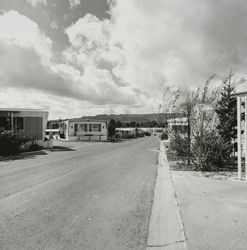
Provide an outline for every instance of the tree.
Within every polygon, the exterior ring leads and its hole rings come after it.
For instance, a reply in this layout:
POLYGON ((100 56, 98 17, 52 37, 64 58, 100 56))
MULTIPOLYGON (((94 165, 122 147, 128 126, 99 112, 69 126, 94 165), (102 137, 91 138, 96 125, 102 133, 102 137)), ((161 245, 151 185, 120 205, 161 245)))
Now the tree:
POLYGON ((136 126, 136 122, 135 121, 131 121, 130 123, 130 127, 131 127, 135 128, 136 126))
MULTIPOLYGON (((216 111, 219 118, 219 124, 217 127, 220 135, 224 141, 226 143, 232 148, 231 152, 227 152, 230 154, 233 150, 234 152, 234 144, 231 143, 237 138, 237 132, 236 128, 237 124, 237 102, 236 98, 232 96, 236 89, 235 84, 232 80, 232 73, 230 72, 229 76, 224 79, 222 85, 221 93, 221 97, 217 104, 216 111)), ((226 157, 230 157, 230 155, 226 155, 228 156, 226 157)))
POLYGON ((204 84, 203 88, 199 88, 188 95, 185 101, 180 106, 180 112, 187 117, 188 125, 188 131, 187 138, 183 137, 175 131, 171 131, 170 134, 172 138, 172 142, 171 144, 178 154, 187 160, 188 164, 192 162, 196 170, 208 170, 217 165, 218 167, 224 160, 224 153, 227 149, 227 146, 219 135, 216 130, 218 120, 215 108, 218 101, 220 92, 218 88, 216 88, 211 91, 209 89, 209 85, 214 76, 213 74, 204 84))
POLYGON ((153 109, 153 111, 157 118, 157 125, 160 127, 167 127, 167 121, 169 118, 169 116, 172 112, 173 114, 176 109, 177 111, 177 105, 176 105, 181 93, 180 90, 176 90, 174 91, 169 88, 171 87, 166 87, 163 93, 162 100, 162 104, 159 105, 157 112, 153 109))
POLYGON ((185 152, 187 156, 187 162, 189 166, 191 163, 191 142, 193 136, 198 138, 203 136, 203 131, 205 131, 211 122, 215 112, 209 112, 211 111, 206 109, 215 103, 218 93, 216 89, 212 91, 211 96, 210 96, 208 91, 210 82, 214 78, 215 74, 214 74, 206 81, 202 89, 200 88, 197 89, 188 94, 184 102, 180 105, 179 109, 181 114, 187 118, 188 125, 187 134, 187 147, 185 148, 185 152))
POLYGON ((119 121, 116 121, 116 126, 117 128, 121 128, 123 126, 121 122, 122 121, 117 120, 119 121))
POLYGON ((112 118, 109 122, 108 127, 108 136, 110 137, 114 137, 116 132, 116 121, 113 119, 112 118))

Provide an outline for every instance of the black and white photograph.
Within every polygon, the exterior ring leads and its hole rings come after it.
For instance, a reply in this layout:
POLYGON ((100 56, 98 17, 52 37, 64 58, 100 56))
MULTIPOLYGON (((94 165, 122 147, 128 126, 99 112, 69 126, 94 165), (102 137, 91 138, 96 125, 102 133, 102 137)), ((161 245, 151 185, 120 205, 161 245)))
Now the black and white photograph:
POLYGON ((247 9, 247 2, 243 0, 0 0, 0 250, 240 250, 247 250, 247 9))

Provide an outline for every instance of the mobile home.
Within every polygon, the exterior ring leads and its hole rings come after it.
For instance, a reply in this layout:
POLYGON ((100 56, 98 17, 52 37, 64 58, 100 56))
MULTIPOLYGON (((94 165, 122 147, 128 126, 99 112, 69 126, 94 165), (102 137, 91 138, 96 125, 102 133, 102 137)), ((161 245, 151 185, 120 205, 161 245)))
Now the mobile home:
POLYGON ((3 130, 10 130, 15 131, 25 136, 33 137, 36 140, 42 145, 43 145, 45 135, 45 131, 48 117, 48 111, 46 111, 39 109, 10 109, 0 108, 0 129, 3 130))
POLYGON ((116 128, 116 134, 117 138, 121 140, 122 139, 136 138, 136 128, 131 128, 127 127, 129 128, 116 128))
POLYGON ((59 133, 60 139, 78 141, 106 141, 107 139, 107 121, 102 121, 79 119, 81 118, 77 119, 68 119, 60 122, 59 125, 59 133))

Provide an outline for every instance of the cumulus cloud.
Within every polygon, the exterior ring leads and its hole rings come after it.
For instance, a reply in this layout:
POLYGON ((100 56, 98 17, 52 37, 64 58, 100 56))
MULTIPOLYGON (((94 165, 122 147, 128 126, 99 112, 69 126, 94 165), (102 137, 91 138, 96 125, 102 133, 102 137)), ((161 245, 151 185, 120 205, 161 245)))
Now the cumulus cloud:
POLYGON ((0 87, 13 87, 27 89, 38 89, 55 95, 68 96, 76 98, 82 98, 81 91, 79 86, 74 79, 77 72, 69 68, 67 70, 66 66, 48 63, 38 54, 37 54, 35 50, 31 48, 24 48, 17 45, 9 45, 0 42, 0 50, 1 56, 0 61, 0 65, 2 73, 0 77, 1 82, 0 87))
POLYGON ((80 5, 80 0, 69 0, 70 7, 71 9, 75 9, 76 7, 80 5))
POLYGON ((157 0, 154 4, 147 0, 141 1, 133 0, 135 1, 116 1, 116 5, 112 7, 112 14, 114 21, 114 27, 113 38, 116 42, 120 43, 126 52, 125 55, 126 65, 117 73, 126 81, 137 83, 143 82, 147 88, 151 86, 158 90, 162 84, 172 86, 176 86, 182 88, 186 85, 186 88, 198 86, 205 79, 213 73, 223 74, 231 67, 236 71, 243 71, 246 66, 246 35, 243 31, 247 21, 245 4, 244 0, 232 1, 199 1, 196 0, 188 1, 157 0))
POLYGON ((47 59, 51 58, 51 49, 52 43, 50 39, 41 32, 37 24, 25 16, 21 15, 16 11, 10 11, 0 16, 0 41, 3 42, 9 46, 14 45, 24 48, 33 48, 36 52, 38 54, 47 59))
POLYGON ((190 1, 158 0, 154 3, 148 0, 141 1, 135 0, 129 0, 123 1, 117 0, 112 2, 110 11, 111 19, 102 21, 89 14, 79 20, 66 30, 71 46, 65 52, 66 57, 74 63, 83 67, 89 63, 108 69, 116 78, 117 82, 121 82, 143 91, 151 96, 157 95, 167 86, 189 90, 201 85, 208 77, 215 73, 221 78, 232 68, 234 72, 245 76, 245 69, 247 65, 246 56, 247 47, 246 40, 246 33, 241 31, 245 29, 247 22, 247 12, 245 0, 229 1, 202 1, 194 0, 190 1))
POLYGON ((55 63, 51 52, 52 42, 41 32, 36 24, 31 20, 15 11, 11 11, 0 16, 0 29, 4 31, 0 35, 0 88, 8 88, 25 89, 29 91, 31 89, 40 91, 44 93, 80 101, 85 101, 99 105, 116 104, 136 105, 135 92, 132 88, 120 87, 116 85, 111 73, 104 69, 98 69, 95 64, 90 64, 85 67, 83 74, 77 69, 67 63, 55 63))
POLYGON ((47 4, 46 0, 27 0, 25 1, 29 3, 34 7, 35 7, 39 5, 43 5, 41 4, 46 5, 47 4))
MULTIPOLYGON (((22 86, 65 98, 87 101, 87 105, 92 105, 93 109, 103 106, 112 111, 110 104, 116 110, 129 110, 143 112, 152 112, 152 105, 162 99, 162 91, 168 86, 175 89, 179 88, 186 91, 199 86, 213 73, 217 73, 216 82, 228 74, 230 68, 240 77, 246 77, 247 59, 246 54, 247 48, 245 28, 247 23, 247 12, 245 0, 220 0, 216 2, 212 0, 204 1, 193 0, 189 1, 159 0, 153 2, 149 0, 121 0, 109 1, 110 7, 109 13, 110 19, 101 20, 91 14, 87 14, 65 29, 65 33, 69 40, 69 45, 63 52, 63 61, 59 63, 54 63, 52 51, 52 46, 56 46, 39 29, 37 25, 29 19, 15 12, 6 13, 0 17, 0 30, 5 31, 0 33, 0 75, 1 85, 15 87, 22 86), (5 65, 14 60, 13 67, 9 69, 5 65), (29 72, 29 77, 25 76, 25 72, 29 72), (28 65, 26 71, 23 65, 28 65)), ((77 5, 80 1, 70 1, 71 7, 77 5)), ((246 82, 242 86, 246 87, 246 82)))

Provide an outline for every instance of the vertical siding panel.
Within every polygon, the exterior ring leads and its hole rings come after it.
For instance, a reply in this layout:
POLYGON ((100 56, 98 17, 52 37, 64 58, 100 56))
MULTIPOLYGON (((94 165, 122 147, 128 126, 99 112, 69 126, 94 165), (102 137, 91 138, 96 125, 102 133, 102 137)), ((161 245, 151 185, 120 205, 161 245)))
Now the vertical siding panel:
POLYGON ((43 118, 41 117, 25 117, 24 120, 24 131, 25 135, 33 137, 38 140, 42 140, 43 138, 43 118))

